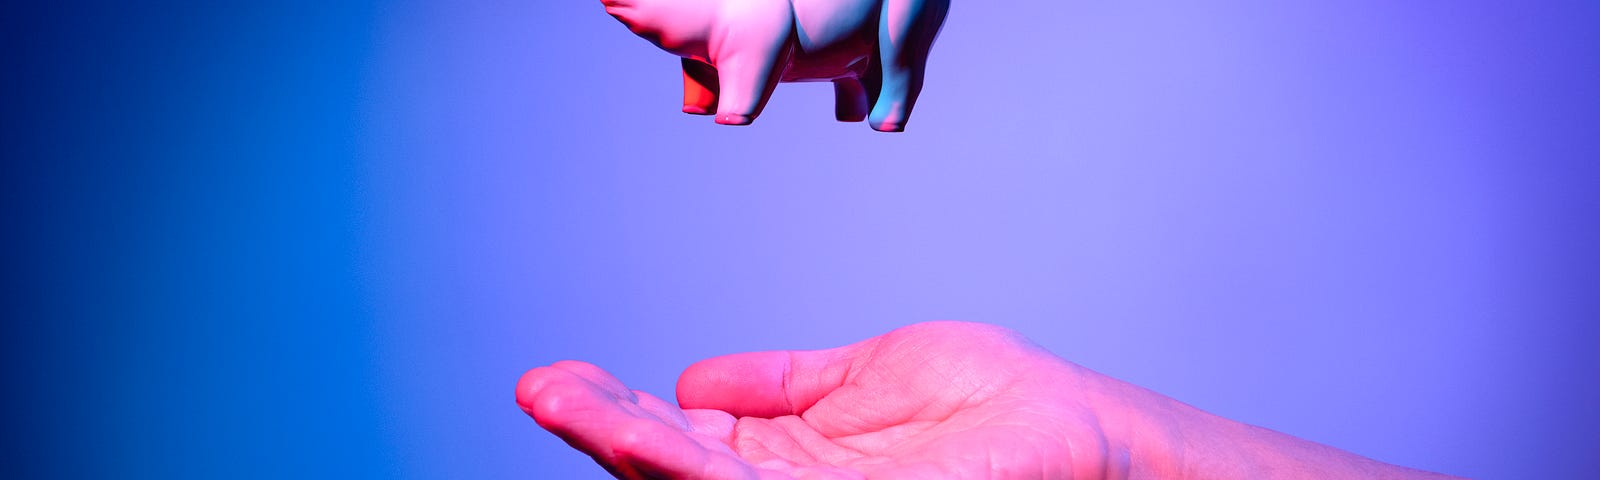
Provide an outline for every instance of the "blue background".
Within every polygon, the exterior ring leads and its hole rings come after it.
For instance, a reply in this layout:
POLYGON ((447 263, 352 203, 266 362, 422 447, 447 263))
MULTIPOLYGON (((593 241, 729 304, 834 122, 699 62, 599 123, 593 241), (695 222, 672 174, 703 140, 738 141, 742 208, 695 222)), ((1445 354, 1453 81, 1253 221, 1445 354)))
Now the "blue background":
POLYGON ((925 319, 972 319, 1014 327, 1065 357, 1220 414, 1399 464, 1485 478, 1580 478, 1600 468, 1600 78, 1600 5, 1593 2, 1203 2, 957 2, 932 55, 928 85, 907 134, 889 135, 834 121, 825 84, 784 84, 754 127, 730 128, 679 113, 677 60, 629 34, 592 1, 84 3, 5 7, 3 37, 4 266, 5 478, 281 478, 286 476, 440 478, 604 478, 602 471, 530 422, 512 403, 512 384, 524 369, 570 357, 596 362, 635 387, 669 398, 676 373, 696 359, 743 350, 832 347, 925 319))

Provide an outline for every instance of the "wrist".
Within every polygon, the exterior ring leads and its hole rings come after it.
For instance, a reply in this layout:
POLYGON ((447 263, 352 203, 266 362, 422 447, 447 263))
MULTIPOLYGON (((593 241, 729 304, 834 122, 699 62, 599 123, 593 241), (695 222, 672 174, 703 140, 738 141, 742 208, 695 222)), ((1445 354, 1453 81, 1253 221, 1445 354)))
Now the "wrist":
POLYGON ((1140 387, 1105 376, 1090 372, 1098 385, 1093 406, 1107 440, 1108 450, 1106 476, 1107 480, 1124 480, 1199 478, 1186 461, 1205 454, 1195 455, 1187 434, 1194 429, 1195 413, 1203 413, 1179 402, 1140 387))
POLYGON ((1268 429, 1223 418, 1146 389, 1101 375, 1099 380, 1104 383, 1096 410, 1112 453, 1108 460, 1107 479, 1153 479, 1300 478, 1403 478, 1432 479, 1453 477, 1388 464, 1268 429), (1121 464, 1126 466, 1119 471, 1113 463, 1122 451, 1121 464))

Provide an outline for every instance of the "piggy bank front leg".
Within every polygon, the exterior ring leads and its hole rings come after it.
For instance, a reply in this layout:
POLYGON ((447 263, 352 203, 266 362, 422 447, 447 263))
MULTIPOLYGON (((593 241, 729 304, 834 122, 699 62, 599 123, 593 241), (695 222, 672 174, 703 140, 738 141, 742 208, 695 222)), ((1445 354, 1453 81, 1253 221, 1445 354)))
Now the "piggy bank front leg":
POLYGON ((950 0, 884 0, 878 35, 878 63, 881 76, 877 94, 869 118, 870 126, 878 131, 893 132, 903 131, 922 87, 928 54, 948 11, 950 0))
POLYGON ((717 110, 716 123, 727 125, 748 125, 761 113, 787 65, 791 51, 790 45, 786 45, 766 52, 744 52, 733 54, 718 64, 717 69, 721 90, 717 110))
POLYGON ((720 86, 716 123, 727 125, 748 125, 759 115, 790 62, 794 46, 792 15, 787 2, 748 1, 737 3, 747 8, 735 12, 733 16, 742 17, 737 29, 726 32, 712 53, 712 57, 720 86))
POLYGON ((716 69, 710 65, 694 59, 684 58, 682 62, 684 89, 683 112, 698 115, 710 115, 716 111, 718 103, 719 86, 716 69))

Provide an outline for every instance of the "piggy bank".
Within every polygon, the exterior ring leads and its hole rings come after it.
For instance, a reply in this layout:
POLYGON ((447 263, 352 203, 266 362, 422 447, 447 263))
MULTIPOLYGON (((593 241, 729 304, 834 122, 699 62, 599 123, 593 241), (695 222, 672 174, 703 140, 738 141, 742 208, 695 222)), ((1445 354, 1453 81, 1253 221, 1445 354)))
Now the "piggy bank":
POLYGON ((618 19, 633 32, 667 51, 681 57, 685 113, 715 116, 716 124, 748 125, 759 115, 778 82, 828 81, 834 85, 836 119, 849 122, 866 120, 877 131, 903 131, 922 87, 927 56, 948 11, 950 0, 602 0, 607 13, 618 19))

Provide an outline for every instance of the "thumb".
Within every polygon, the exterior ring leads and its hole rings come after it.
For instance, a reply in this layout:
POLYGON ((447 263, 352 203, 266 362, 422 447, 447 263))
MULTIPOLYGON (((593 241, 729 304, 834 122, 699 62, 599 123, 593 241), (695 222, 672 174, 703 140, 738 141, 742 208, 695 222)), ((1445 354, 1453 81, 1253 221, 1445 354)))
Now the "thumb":
POLYGON ((695 363, 684 371, 677 382, 677 399, 680 407, 686 409, 713 409, 725 411, 736 417, 750 416, 769 418, 786 415, 799 415, 829 393, 843 385, 853 373, 874 340, 828 350, 751 352, 716 357, 695 363))

